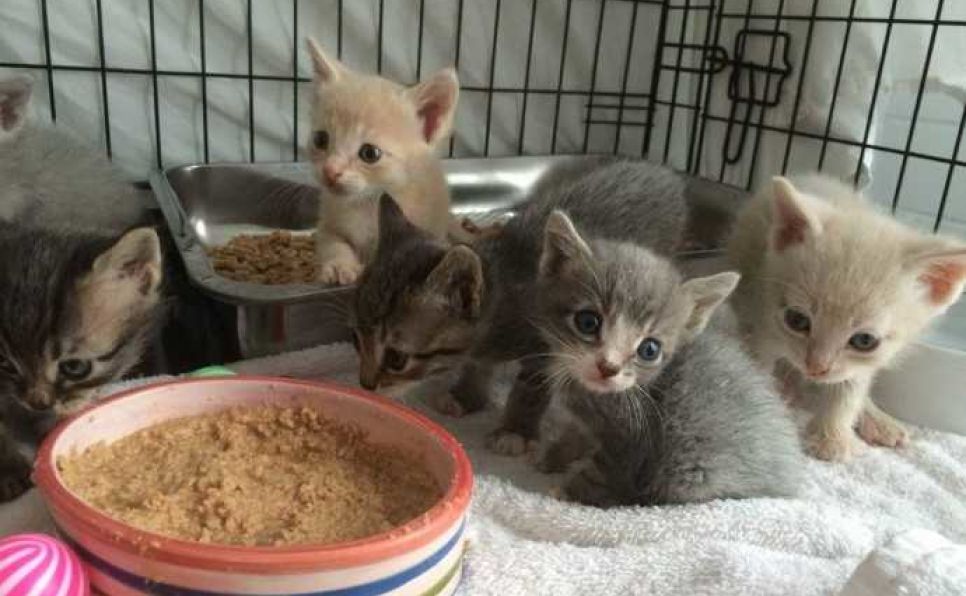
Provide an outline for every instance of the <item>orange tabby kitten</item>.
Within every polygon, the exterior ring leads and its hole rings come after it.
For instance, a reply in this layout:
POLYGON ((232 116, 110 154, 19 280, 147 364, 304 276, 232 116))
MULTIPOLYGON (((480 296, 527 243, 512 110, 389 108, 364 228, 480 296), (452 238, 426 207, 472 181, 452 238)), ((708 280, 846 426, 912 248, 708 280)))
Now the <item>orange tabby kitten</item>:
POLYGON ((381 77, 354 72, 326 54, 313 39, 307 42, 315 73, 312 110, 312 132, 308 148, 322 191, 321 209, 317 240, 320 282, 343 285, 353 283, 374 251, 378 222, 377 214, 378 198, 384 193, 390 194, 413 223, 442 239, 452 230, 458 237, 460 225, 450 214, 450 198, 441 164, 434 151, 450 134, 458 96, 458 81, 453 68, 442 69, 416 85, 407 88, 381 77))

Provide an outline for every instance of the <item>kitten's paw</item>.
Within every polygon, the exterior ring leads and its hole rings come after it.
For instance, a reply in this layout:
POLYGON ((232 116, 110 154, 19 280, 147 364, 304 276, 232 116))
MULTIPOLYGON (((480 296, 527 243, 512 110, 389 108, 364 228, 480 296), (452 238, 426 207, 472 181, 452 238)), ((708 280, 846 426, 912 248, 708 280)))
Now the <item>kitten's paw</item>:
POLYGON ((606 480, 596 465, 587 460, 577 466, 572 474, 566 480, 561 489, 562 495, 562 500, 580 503, 598 507, 607 507, 615 504, 607 485, 606 480))
POLYGON ((564 487, 559 485, 551 487, 548 491, 548 495, 552 498, 556 500, 563 501, 569 501, 564 487))
POLYGON ((900 423, 890 418, 872 415, 867 412, 863 412, 859 419, 857 430, 859 436, 869 444, 893 448, 903 447, 909 443, 909 433, 900 423))
POLYGON ((572 458, 570 458, 555 444, 545 446, 541 442, 537 447, 527 452, 527 456, 528 460, 537 471, 548 474, 560 473, 566 471, 572 462, 572 458))
POLYGON ((806 448, 809 453, 818 459, 836 462, 845 462, 861 454, 864 450, 864 445, 855 436, 851 430, 847 433, 811 433, 806 440, 806 448))
POLYGON ((31 471, 31 465, 24 459, 18 458, 14 460, 0 464, 0 503, 2 503, 14 500, 28 490, 32 484, 30 477, 31 471))
POLYGON ((533 440, 529 440, 516 433, 502 429, 498 429, 492 433, 487 438, 486 445, 487 449, 496 454, 508 456, 519 456, 537 448, 537 442, 533 440))
POLYGON ((427 400, 432 408, 436 411, 447 416, 459 418, 467 413, 463 406, 449 393, 432 396, 427 400))
POLYGON ((324 284, 329 285, 349 285, 354 284, 362 272, 363 266, 357 259, 337 259, 331 260, 322 264, 319 269, 319 281, 324 284))

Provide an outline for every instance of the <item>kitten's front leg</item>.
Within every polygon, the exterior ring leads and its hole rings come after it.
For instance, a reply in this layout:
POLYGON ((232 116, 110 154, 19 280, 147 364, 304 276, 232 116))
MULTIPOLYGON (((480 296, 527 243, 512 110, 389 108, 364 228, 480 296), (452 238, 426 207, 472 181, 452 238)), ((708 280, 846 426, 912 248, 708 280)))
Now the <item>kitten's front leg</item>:
POLYGON ((584 422, 578 419, 564 403, 567 398, 563 395, 557 395, 541 418, 539 434, 540 438, 536 449, 530 452, 531 462, 538 471, 545 473, 557 473, 566 471, 573 463, 591 455, 597 450, 598 445, 584 422))
POLYGON ((609 486, 607 478, 593 458, 585 458, 575 464, 573 470, 568 476, 559 491, 560 495, 566 500, 572 501, 586 505, 603 508, 615 506, 619 504, 609 486))
POLYGON ((551 396, 541 363, 529 363, 522 366, 508 397, 501 426, 488 437, 487 446, 490 450, 498 454, 514 456, 520 455, 536 447, 539 433, 540 420, 549 403, 551 396))
POLYGON ((572 430, 552 440, 541 439, 536 449, 532 453, 534 467, 541 472, 549 474, 563 472, 575 462, 585 456, 592 447, 584 434, 572 430))
POLYGON ((895 448, 905 446, 909 439, 909 433, 901 423, 880 409, 870 399, 866 399, 864 409, 860 415, 857 430, 859 436, 869 444, 895 448))
POLYGON ((456 417, 482 410, 489 402, 489 396, 494 369, 493 363, 475 359, 464 363, 459 378, 447 396, 436 401, 435 408, 442 413, 456 417))
POLYGON ((317 234, 317 256, 319 265, 318 278, 321 283, 332 285, 350 285, 357 280, 363 269, 363 265, 353 247, 340 236, 320 230, 317 234))
POLYGON ((813 390, 821 394, 814 400, 818 410, 806 429, 806 446, 809 452, 818 459, 830 461, 846 461, 862 452, 865 446, 856 436, 854 428, 866 400, 866 393, 869 383, 862 378, 833 385, 816 385, 813 390))
POLYGON ((32 469, 30 461, 20 453, 5 427, 0 422, 0 503, 8 502, 18 497, 29 489, 31 485, 30 477, 32 469))

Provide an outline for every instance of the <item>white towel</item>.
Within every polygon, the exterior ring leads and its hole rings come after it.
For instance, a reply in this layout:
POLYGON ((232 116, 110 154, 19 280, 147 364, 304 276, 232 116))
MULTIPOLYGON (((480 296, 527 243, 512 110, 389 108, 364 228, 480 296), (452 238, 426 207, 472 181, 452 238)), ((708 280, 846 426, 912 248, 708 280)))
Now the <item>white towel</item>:
POLYGON ((925 529, 914 529, 898 535, 882 547, 872 552, 858 567, 843 591, 841 596, 888 596, 892 595, 915 596, 962 596, 966 591, 966 545, 953 543, 940 535, 925 529))
MULTIPOLYGON (((556 501, 546 494, 561 478, 535 473, 523 458, 496 457, 483 449, 484 435, 498 423, 496 407, 461 419, 449 419, 430 413, 420 400, 446 388, 440 381, 408 391, 401 398, 447 426, 463 442, 473 462, 477 479, 470 529, 470 544, 461 592, 468 595, 567 594, 787 594, 799 596, 840 593, 861 560, 904 530, 920 528, 936 531, 957 542, 966 542, 966 437, 917 429, 911 446, 903 450, 872 449, 849 464, 832 464, 809 459, 806 465, 806 485, 801 498, 721 501, 698 505, 600 510, 556 501)), ((350 346, 328 346, 240 363, 231 368, 247 373, 327 378, 354 383, 356 362, 350 346)), ((0 526, 7 525, 13 511, 35 515, 30 530, 37 526, 38 505, 32 491, 30 496, 0 510, 0 526)))

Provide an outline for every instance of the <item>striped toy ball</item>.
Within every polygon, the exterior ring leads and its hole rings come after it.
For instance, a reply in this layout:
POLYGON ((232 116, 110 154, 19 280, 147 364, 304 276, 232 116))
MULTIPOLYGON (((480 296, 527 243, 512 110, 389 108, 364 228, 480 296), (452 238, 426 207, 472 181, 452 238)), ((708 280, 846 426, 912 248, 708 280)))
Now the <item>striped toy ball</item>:
POLYGON ((58 540, 46 535, 36 534, 22 534, 10 536, 0 540, 0 596, 86 596, 90 594, 89 584, 86 574, 77 557, 67 546, 58 540))

